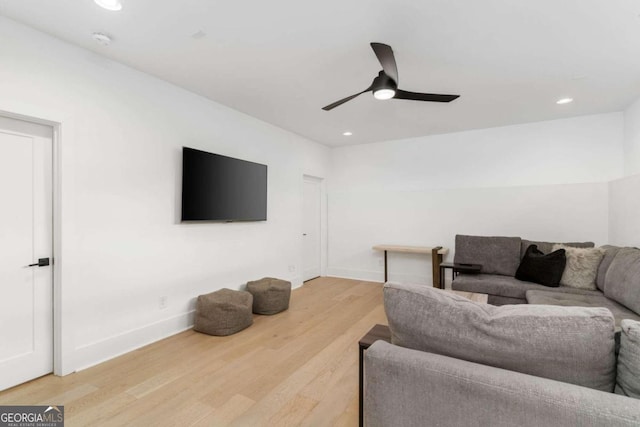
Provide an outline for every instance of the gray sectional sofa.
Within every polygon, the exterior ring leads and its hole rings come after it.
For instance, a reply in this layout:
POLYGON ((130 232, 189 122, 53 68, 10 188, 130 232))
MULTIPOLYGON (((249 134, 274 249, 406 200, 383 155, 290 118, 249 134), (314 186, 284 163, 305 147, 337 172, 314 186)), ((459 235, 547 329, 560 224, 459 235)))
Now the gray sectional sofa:
POLYGON ((408 426, 489 426, 493 427, 640 426, 640 323, 624 319, 620 356, 615 355, 614 318, 608 309, 593 307, 569 307, 521 304, 497 306, 477 303, 441 290, 419 285, 387 283, 384 288, 384 303, 391 333, 391 343, 376 341, 365 353, 364 425, 372 427, 383 426, 403 427, 408 426))
MULTIPOLYGON (((518 280, 514 276, 528 245, 535 244, 545 253, 551 251, 553 243, 528 241, 511 237, 456 236, 455 262, 483 265, 480 275, 458 275, 453 282, 453 289, 489 294, 489 304, 480 304, 441 290, 419 285, 385 283, 384 303, 391 333, 391 342, 377 341, 365 353, 364 425, 369 426, 490 426, 495 427, 640 426, 640 321, 640 249, 608 246, 597 270, 597 291, 562 287, 553 288, 518 280)), ((564 244, 579 247, 593 247, 593 242, 564 244)))
MULTIPOLYGON (((452 289, 456 290, 488 294, 488 302, 493 305, 516 304, 537 304, 590 307, 605 307, 612 312, 618 328, 622 319, 640 320, 640 253, 640 249, 611 246, 603 246, 606 252, 598 268, 596 282, 597 290, 586 290, 561 286, 554 288, 516 279, 515 275, 521 260, 528 246, 534 244, 543 252, 549 253, 554 243, 530 241, 516 237, 493 237, 456 235, 454 262, 459 263, 473 263, 482 265, 481 273, 476 275, 460 274, 452 281, 452 289)), ((595 246, 592 242, 571 243, 563 245, 583 248, 595 246)))

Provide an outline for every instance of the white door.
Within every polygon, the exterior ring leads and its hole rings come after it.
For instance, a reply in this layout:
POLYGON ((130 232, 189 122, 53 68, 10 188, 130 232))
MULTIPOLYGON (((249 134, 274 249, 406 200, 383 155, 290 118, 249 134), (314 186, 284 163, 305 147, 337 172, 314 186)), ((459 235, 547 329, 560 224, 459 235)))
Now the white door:
POLYGON ((303 208, 303 280, 306 281, 320 276, 321 274, 321 186, 320 181, 310 178, 305 178, 304 183, 303 208))
POLYGON ((16 120, 0 117, 0 391, 51 372, 53 368, 53 335, 52 266, 27 266, 52 256, 52 128, 16 120))

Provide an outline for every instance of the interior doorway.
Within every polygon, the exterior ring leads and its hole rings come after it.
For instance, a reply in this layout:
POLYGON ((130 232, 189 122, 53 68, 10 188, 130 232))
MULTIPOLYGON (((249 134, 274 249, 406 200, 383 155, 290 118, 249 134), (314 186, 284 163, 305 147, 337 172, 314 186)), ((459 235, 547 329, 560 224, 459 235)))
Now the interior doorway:
POLYGON ((0 391, 52 372, 54 363, 53 340, 53 176, 52 168, 53 127, 0 116, 0 196, 3 207, 0 211, 0 320, 0 391))
POLYGON ((322 242, 321 233, 322 228, 321 223, 322 218, 321 211, 322 207, 321 198, 322 192, 321 179, 308 176, 304 176, 303 211, 303 281, 307 281, 321 276, 321 246, 322 242))

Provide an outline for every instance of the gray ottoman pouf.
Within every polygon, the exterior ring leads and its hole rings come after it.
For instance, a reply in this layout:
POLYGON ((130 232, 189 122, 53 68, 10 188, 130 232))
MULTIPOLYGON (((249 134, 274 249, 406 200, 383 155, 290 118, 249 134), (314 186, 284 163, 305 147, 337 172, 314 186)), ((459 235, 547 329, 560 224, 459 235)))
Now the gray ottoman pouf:
POLYGON ((253 297, 249 292, 232 290, 225 288, 205 295, 201 295, 197 298, 194 330, 211 335, 220 336, 225 336, 233 334, 246 328, 253 323, 252 311, 253 297))
POLYGON ((289 305, 291 290, 291 282, 275 278, 267 278, 269 277, 254 281, 247 282, 247 289, 253 296, 253 312, 257 314, 262 314, 269 315, 278 313, 288 309, 289 305))

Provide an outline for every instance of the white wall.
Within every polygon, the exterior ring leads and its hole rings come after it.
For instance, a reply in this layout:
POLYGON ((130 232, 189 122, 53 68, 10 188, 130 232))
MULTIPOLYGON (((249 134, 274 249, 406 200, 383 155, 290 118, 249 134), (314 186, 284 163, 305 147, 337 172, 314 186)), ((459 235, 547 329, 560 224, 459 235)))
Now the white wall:
POLYGON ((616 245, 640 247, 640 113, 640 98, 624 111, 624 167, 625 177, 611 182, 610 187, 609 205, 610 213, 609 231, 611 243, 616 245))
POLYGON ((609 185, 609 239, 611 244, 621 246, 627 246, 640 247, 640 174, 636 174, 628 177, 613 181, 609 185))
POLYGON ((391 188, 401 190, 432 188, 494 187, 560 184, 608 181, 619 177, 622 166, 623 113, 606 114, 487 129, 363 145, 342 147, 332 150, 332 161, 331 188, 343 190, 391 188))
MULTIPOLYGON (((536 240, 559 241, 594 241, 600 244, 607 243, 607 183, 592 183, 549 186, 451 189, 414 191, 334 192, 329 194, 329 275, 383 281, 383 255, 370 248, 377 244, 398 244, 423 246, 443 245, 453 251, 448 258, 453 260, 454 234, 516 236, 536 240)), ((430 256, 401 254, 389 254, 389 280, 431 284, 431 269, 430 256)))
MULTIPOLYGON (((608 181, 620 177, 623 166, 623 117, 621 112, 568 119, 341 148, 332 150, 328 206, 329 212, 329 274, 348 277, 383 280, 382 255, 370 249, 375 244, 441 245, 453 249, 455 234, 510 235, 539 240, 590 240, 602 245, 608 241, 608 181)), ((420 256, 395 255, 390 258, 390 280, 408 280, 424 283, 431 283, 431 265, 420 256)))
POLYGON ((189 327, 196 295, 225 287, 238 288, 247 281, 268 275, 290 279, 300 286, 303 174, 326 177, 330 151, 325 147, 252 118, 164 82, 0 17, 0 110, 62 122, 60 157, 62 180, 62 245, 55 268, 63 272, 59 296, 62 306, 64 372, 87 366, 189 327), (268 222, 180 224, 181 147, 185 145, 268 165, 268 222), (168 307, 161 311, 158 299, 168 296, 168 307))
POLYGON ((640 97, 635 102, 624 111, 624 168, 625 176, 627 176, 640 173, 640 97))

